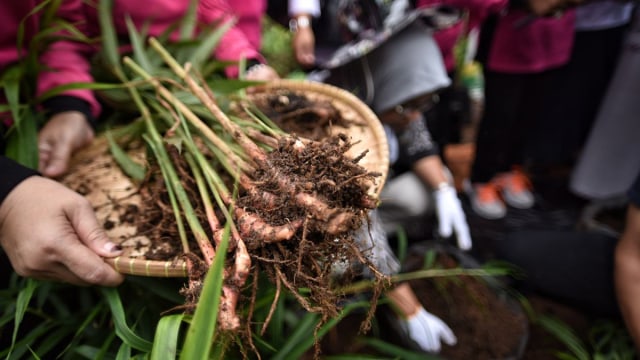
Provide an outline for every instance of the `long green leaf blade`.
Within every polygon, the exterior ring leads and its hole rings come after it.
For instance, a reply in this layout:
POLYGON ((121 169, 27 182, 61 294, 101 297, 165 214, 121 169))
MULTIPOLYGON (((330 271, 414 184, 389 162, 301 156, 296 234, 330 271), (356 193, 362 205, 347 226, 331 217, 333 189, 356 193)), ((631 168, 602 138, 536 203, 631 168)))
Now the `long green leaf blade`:
POLYGON ((117 290, 113 288, 100 288, 101 292, 108 303, 111 310, 116 329, 116 333, 121 340, 131 346, 132 348, 146 352, 150 352, 152 348, 152 343, 142 338, 133 332, 127 324, 124 309, 117 290))
POLYGON ((188 330, 183 349, 180 359, 186 360, 208 358, 210 353, 217 323, 218 313, 223 280, 223 268, 227 251, 229 239, 229 227, 227 226, 224 231, 223 240, 219 245, 213 262, 205 279, 203 288, 196 309, 192 322, 188 330))
POLYGON ((180 329, 184 315, 182 314, 163 316, 158 323, 155 334, 153 348, 151 354, 151 360, 159 360, 176 359, 178 348, 178 341, 180 333, 180 329))
POLYGON ((117 163, 126 175, 136 180, 141 181, 144 179, 146 171, 143 165, 139 164, 132 159, 118 144, 113 138, 111 132, 107 131, 105 134, 108 141, 111 153, 117 163))

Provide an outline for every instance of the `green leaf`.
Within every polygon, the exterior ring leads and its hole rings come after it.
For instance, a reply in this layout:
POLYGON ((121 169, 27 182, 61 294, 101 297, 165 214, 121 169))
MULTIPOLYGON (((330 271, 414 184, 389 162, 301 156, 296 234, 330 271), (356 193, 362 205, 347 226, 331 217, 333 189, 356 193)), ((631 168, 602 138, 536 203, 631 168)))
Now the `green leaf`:
POLYGON ((126 343, 122 343, 116 355, 116 360, 130 360, 131 358, 131 346, 128 346, 130 345, 126 343))
POLYGON ((7 135, 6 144, 5 155, 10 158, 29 168, 38 169, 38 129, 39 115, 27 108, 20 112, 22 115, 14 119, 14 124, 7 135))
POLYGON ((127 15, 125 19, 128 30, 129 36, 133 50, 133 57, 138 64, 146 71, 152 71, 152 66, 147 56, 145 49, 144 43, 145 35, 138 32, 130 16, 127 15))
POLYGON ((442 358, 434 355, 430 355, 422 352, 417 352, 411 351, 401 347, 387 343, 379 339, 371 338, 368 337, 363 339, 363 342, 383 353, 387 354, 394 357, 394 358, 406 360, 442 360, 442 358))
POLYGON ((38 165, 37 126, 37 116, 30 108, 21 104, 20 93, 24 74, 22 66, 13 66, 6 70, 1 79, 6 100, 10 110, 13 121, 13 125, 7 135, 5 155, 25 166, 36 169, 38 165))
POLYGON ((107 64, 111 69, 120 79, 124 79, 124 72, 120 60, 120 52, 115 28, 112 17, 113 0, 101 0, 98 4, 99 21, 101 32, 101 49, 107 61, 107 64))
POLYGON ((212 31, 207 31, 203 32, 204 38, 196 49, 187 60, 191 63, 195 70, 199 70, 202 68, 203 64, 211 59, 214 50, 222 37, 235 23, 235 21, 229 21, 221 26, 214 26, 212 31))
MULTIPOLYGON (((31 279, 27 279, 26 283, 24 287, 19 293, 16 301, 15 320, 14 328, 12 336, 11 348, 12 350, 16 343, 19 328, 23 319, 32 297, 35 290, 38 288, 39 282, 35 280, 31 279)), ((10 357, 11 351, 10 349, 8 358, 10 357)))
POLYGON ((540 326, 554 336, 570 350, 572 355, 578 360, 591 360, 589 352, 584 344, 570 327, 556 318, 549 316, 540 316, 535 320, 540 326))
POLYGON ((197 21, 197 9, 199 4, 199 0, 190 0, 188 8, 186 12, 183 16, 180 25, 180 40, 187 40, 192 39, 194 35, 197 21))
POLYGON ((10 108, 12 117, 15 123, 20 123, 20 113, 19 109, 20 103, 20 88, 24 72, 22 68, 18 66, 12 66, 3 73, 2 78, 2 82, 6 99, 7 102, 10 108))
POLYGON ((287 341, 271 359, 274 360, 281 360, 299 358, 292 355, 294 350, 297 349, 296 353, 304 352, 310 346, 303 346, 306 348, 301 350, 300 343, 309 343, 305 340, 312 339, 313 342, 313 332, 319 320, 319 315, 312 313, 307 313, 299 322, 293 333, 290 334, 287 341))
POLYGON ((75 82, 73 83, 69 83, 62 85, 57 86, 41 94, 37 101, 41 102, 52 97, 62 94, 64 92, 71 90, 83 89, 92 90, 121 90, 126 89, 129 85, 128 83, 118 84, 105 83, 93 82, 75 82))
POLYGON ((331 319, 321 326, 314 335, 314 330, 319 322, 319 315, 308 313, 300 322, 286 344, 282 347, 273 359, 296 359, 302 357, 302 355, 314 346, 316 339, 321 339, 328 331, 334 327, 351 312, 359 308, 368 309, 371 304, 367 301, 362 301, 349 304, 345 306, 337 317, 331 319))
POLYGON ((176 359, 178 348, 178 341, 180 334, 180 329, 184 315, 182 314, 163 316, 158 323, 155 334, 153 347, 151 353, 151 360, 161 360, 176 359))
POLYGON ((22 359, 26 358, 24 354, 31 351, 30 346, 32 344, 46 334, 47 334, 52 330, 53 326, 52 321, 44 321, 30 329, 29 333, 20 336, 20 340, 13 345, 10 349, 0 352, 0 356, 6 356, 6 359, 22 359))
POLYGON ((180 359, 190 360, 193 359, 204 359, 208 358, 212 347, 212 339, 214 338, 218 315, 222 286, 224 275, 224 262, 226 257, 229 240, 229 226, 225 226, 223 235, 223 239, 216 249, 216 254, 213 262, 205 278, 203 288, 196 309, 193 319, 188 329, 182 353, 180 359))
POLYGON ((109 143, 110 151, 118 165, 122 169, 125 174, 134 179, 140 181, 144 179, 146 171, 144 166, 134 161, 118 144, 114 139, 110 131, 106 131, 105 135, 109 143))
POLYGON ((101 293, 109 305, 115 323, 116 333, 121 340, 131 346, 132 348, 146 352, 150 352, 152 347, 152 343, 140 337, 131 330, 127 324, 124 309, 117 290, 113 288, 100 288, 101 293))

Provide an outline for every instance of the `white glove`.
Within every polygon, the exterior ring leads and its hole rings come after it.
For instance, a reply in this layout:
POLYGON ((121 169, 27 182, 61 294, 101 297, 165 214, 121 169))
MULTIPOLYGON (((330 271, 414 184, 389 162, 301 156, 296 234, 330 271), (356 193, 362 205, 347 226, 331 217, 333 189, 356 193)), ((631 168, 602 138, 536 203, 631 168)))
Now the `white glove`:
POLYGON ((454 231, 456 235, 458 247, 463 250, 469 250, 472 246, 472 242, 466 218, 456 192, 452 185, 440 186, 441 187, 434 191, 434 196, 436 203, 436 210, 439 226, 439 234, 446 238, 451 236, 454 231))
POLYGON ((431 352, 439 352, 441 348, 441 341, 451 346, 457 344, 457 339, 451 329, 438 317, 428 312, 421 306, 419 311, 414 315, 404 321, 404 324, 407 328, 410 338, 418 344, 424 351, 431 352))
POLYGON ((389 14, 385 17, 384 22, 384 27, 388 28, 392 27, 404 19, 407 11, 409 8, 409 4, 408 0, 393 0, 389 8, 389 14))

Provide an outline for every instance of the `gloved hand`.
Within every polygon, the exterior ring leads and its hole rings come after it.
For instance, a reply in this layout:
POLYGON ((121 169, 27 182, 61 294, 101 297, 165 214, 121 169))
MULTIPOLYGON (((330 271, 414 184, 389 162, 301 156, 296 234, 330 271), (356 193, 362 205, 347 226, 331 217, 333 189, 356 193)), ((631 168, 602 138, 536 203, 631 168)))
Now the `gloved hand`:
POLYGON ((388 28, 392 27, 397 24, 405 18, 406 13, 410 6, 409 1, 407 0, 394 0, 391 4, 389 8, 389 14, 385 17, 384 22, 384 27, 388 28))
POLYGON ((439 188, 434 191, 434 196, 436 203, 436 210, 439 226, 439 234, 444 237, 450 237, 455 230, 458 247, 463 250, 469 250, 472 246, 472 242, 467 221, 460 202, 457 196, 456 190, 450 184, 439 188))
POLYGON ((451 329, 438 317, 428 312, 422 306, 418 311, 408 319, 404 320, 404 324, 408 331, 410 338, 418 344, 424 351, 431 352, 439 352, 441 348, 441 341, 451 346, 457 344, 457 339, 451 329))

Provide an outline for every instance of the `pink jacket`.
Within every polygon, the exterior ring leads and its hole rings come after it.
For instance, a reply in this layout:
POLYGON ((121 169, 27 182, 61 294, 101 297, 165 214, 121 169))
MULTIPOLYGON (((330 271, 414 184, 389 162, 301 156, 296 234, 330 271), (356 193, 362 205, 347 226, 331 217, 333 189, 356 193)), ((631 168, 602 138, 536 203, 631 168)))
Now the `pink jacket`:
MULTIPOLYGON (((4 71, 9 66, 21 60, 26 52, 25 47, 39 30, 40 24, 40 12, 28 17, 26 16, 41 2, 37 0, 23 0, 19 1, 0 1, 0 24, 4 28, 0 33, 0 71, 4 71), (17 41, 20 22, 25 18, 23 49, 17 49, 17 41)), ((77 82, 92 82, 87 61, 86 60, 87 48, 78 43, 67 41, 57 41, 48 47, 46 51, 40 56, 40 62, 44 70, 39 75, 36 95, 40 95, 56 86, 77 82)), ((81 5, 82 0, 63 0, 57 14, 62 18, 81 27, 82 19, 81 5)), ((90 90, 68 90, 63 95, 70 95, 86 101, 90 105, 92 114, 97 115, 99 111, 99 105, 90 90)))
POLYGON ((521 10, 511 10, 499 18, 492 41, 486 66, 489 70, 506 73, 534 73, 548 70, 565 64, 569 61, 574 39, 574 32, 575 10, 566 11, 561 18, 552 17, 538 18, 524 25, 517 25, 529 15, 521 10))
MULTIPOLYGON (((216 48, 215 57, 223 61, 237 61, 243 58, 252 59, 261 59, 259 54, 260 38, 260 20, 266 9, 266 0, 246 0, 238 1, 216 0, 200 0, 197 11, 197 20, 199 24, 206 25, 213 24, 221 21, 226 22, 238 18, 237 25, 228 30, 216 48)), ((113 7, 113 19, 116 32, 125 38, 128 33, 125 21, 126 15, 130 16, 137 28, 142 29, 146 24, 148 36, 157 36, 166 31, 169 27, 178 23, 187 11, 190 0, 161 0, 139 1, 115 0, 113 7)), ((91 24, 90 33, 97 36, 100 32, 97 7, 94 0, 92 4, 85 5, 85 10, 88 22, 91 24)), ((234 77, 238 75, 238 69, 235 65, 227 69, 227 76, 234 77)), ((175 40, 179 35, 178 30, 172 34, 175 40)))
MULTIPOLYGON (((416 6, 420 7, 438 5, 446 5, 461 9, 467 10, 469 15, 467 28, 471 29, 479 26, 484 19, 490 14, 499 12, 507 6, 509 0, 418 0, 416 6)), ((452 27, 436 32, 434 37, 442 53, 445 63, 448 72, 452 72, 455 68, 454 46, 458 40, 463 34, 465 25, 462 22, 452 27)))

